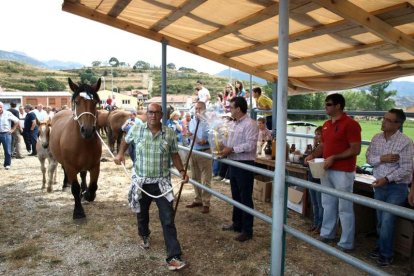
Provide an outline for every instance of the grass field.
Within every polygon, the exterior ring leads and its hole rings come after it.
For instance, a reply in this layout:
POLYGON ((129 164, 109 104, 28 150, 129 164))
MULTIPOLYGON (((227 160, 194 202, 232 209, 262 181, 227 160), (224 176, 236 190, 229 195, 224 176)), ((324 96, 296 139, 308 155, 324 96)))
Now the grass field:
MULTIPOLYGON (((381 120, 372 121, 364 120, 357 120, 361 126, 362 132, 362 140, 368 141, 372 141, 371 140, 373 136, 381 131, 381 120)), ((414 138, 414 120, 407 120, 404 124, 403 129, 403 133, 405 134, 412 139, 414 138)), ((365 164, 366 162, 365 154, 368 147, 368 146, 363 145, 361 151, 361 152, 357 159, 357 165, 360 166, 365 164)), ((312 120, 308 121, 311 122, 317 125, 323 125, 324 121, 310 121, 312 120)))

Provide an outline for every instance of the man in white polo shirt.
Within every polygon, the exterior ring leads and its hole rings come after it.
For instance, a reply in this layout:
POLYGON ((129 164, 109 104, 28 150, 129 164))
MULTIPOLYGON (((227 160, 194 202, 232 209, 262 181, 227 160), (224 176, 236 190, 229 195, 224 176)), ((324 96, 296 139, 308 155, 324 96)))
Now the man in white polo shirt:
POLYGON ((0 142, 3 146, 4 154, 5 155, 4 162, 4 167, 6 170, 10 169, 11 161, 11 153, 12 137, 12 133, 17 130, 16 129, 18 125, 19 121, 19 119, 13 115, 10 111, 4 110, 4 106, 2 102, 0 102, 0 142), (13 127, 11 126, 11 122, 14 122, 13 127))

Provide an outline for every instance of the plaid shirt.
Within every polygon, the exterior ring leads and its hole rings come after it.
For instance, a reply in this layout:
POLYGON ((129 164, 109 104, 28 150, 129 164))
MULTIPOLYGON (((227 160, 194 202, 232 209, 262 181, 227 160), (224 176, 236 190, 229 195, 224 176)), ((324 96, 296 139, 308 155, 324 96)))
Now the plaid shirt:
POLYGON ((125 140, 129 145, 132 141, 136 146, 136 157, 135 168, 136 174, 140 177, 165 177, 170 174, 169 170, 171 166, 171 155, 178 152, 177 139, 175 132, 164 125, 163 127, 154 137, 148 127, 147 122, 143 125, 134 125, 125 137, 125 140))
POLYGON ((382 132, 374 136, 366 153, 367 162, 374 167, 373 174, 376 179, 387 177, 390 182, 403 183, 407 184, 411 183, 413 167, 413 154, 414 150, 413 146, 413 142, 410 138, 398 131, 387 140, 382 132), (394 163, 383 163, 380 161, 380 157, 386 154, 399 154, 400 158, 398 162, 394 163))

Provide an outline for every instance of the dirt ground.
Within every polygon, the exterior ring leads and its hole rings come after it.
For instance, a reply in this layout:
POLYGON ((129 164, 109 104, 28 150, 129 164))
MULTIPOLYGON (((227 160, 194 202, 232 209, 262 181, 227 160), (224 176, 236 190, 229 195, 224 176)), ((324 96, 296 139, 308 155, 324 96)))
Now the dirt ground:
MULTIPOLYGON (((52 194, 41 190, 41 174, 39 162, 36 157, 27 157, 19 160, 13 159, 11 170, 5 170, 0 166, 0 275, 164 275, 169 273, 165 265, 165 248, 155 203, 151 208, 151 250, 145 251, 138 246, 136 218, 127 205, 126 198, 129 182, 122 169, 111 162, 102 162, 96 200, 92 203, 84 204, 87 219, 80 223, 72 219, 73 205, 73 198, 70 191, 61 191, 63 177, 62 168, 58 168, 58 184, 54 185, 52 194)), ((270 225, 255 218, 254 239, 242 244, 233 240, 235 233, 221 232, 221 224, 230 222, 232 207, 216 198, 212 198, 210 214, 202 214, 199 209, 189 209, 184 207, 193 200, 192 185, 185 185, 176 220, 179 239, 183 250, 183 258, 190 264, 177 274, 184 275, 268 275, 270 264, 270 225)), ((286 241, 286 252, 285 275, 364 275, 364 273, 338 260, 287 234, 286 241)), ((374 244, 374 237, 357 236, 357 250, 352 255, 370 262, 366 256, 374 244)), ((311 222, 294 212, 289 211, 288 225, 305 232, 311 222)), ((396 255, 395 265, 385 270, 389 273, 396 275, 406 275, 408 271, 408 260, 396 255)), ((213 182, 213 188, 230 196, 230 186, 222 182, 213 182)), ((255 208, 271 216, 271 203, 255 202, 255 208)), ((0 150, 0 157, 3 161, 3 152, 0 150)), ((109 155, 104 154, 105 158, 110 159, 109 155)))

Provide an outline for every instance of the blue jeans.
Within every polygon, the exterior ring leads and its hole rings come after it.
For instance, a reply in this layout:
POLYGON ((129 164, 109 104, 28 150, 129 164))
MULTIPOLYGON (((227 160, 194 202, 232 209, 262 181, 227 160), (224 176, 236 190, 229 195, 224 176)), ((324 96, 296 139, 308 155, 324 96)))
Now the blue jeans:
POLYGON ((4 167, 12 165, 11 164, 11 151, 12 139, 12 135, 9 133, 0 133, 0 144, 4 145, 3 146, 4 153, 5 157, 4 162, 4 167))
MULTIPOLYGON (((340 240, 337 245, 346 249, 354 249, 355 223, 355 219, 354 215, 353 202, 322 193, 321 197, 322 199, 322 205, 324 210, 323 219, 320 236, 329 239, 335 239, 336 227, 338 215, 341 223, 342 231, 340 240)), ((355 172, 347 172, 331 170, 328 169, 325 176, 321 178, 321 184, 326 187, 335 188, 336 190, 348 192, 352 193, 353 191, 354 178, 355 172)))
MULTIPOLYGON (((141 208, 141 212, 137 213, 138 229, 138 234, 141 236, 149 236, 151 232, 149 229, 149 211, 151 203, 153 200, 156 202, 159 212, 159 217, 161 222, 167 254, 167 262, 174 257, 181 257, 181 248, 177 238, 177 233, 176 228, 174 223, 173 212, 173 201, 169 202, 165 197, 155 198, 150 197, 144 193, 142 193, 142 197, 139 202, 141 208)), ((159 189, 158 184, 144 184, 143 189, 150 194, 155 195, 160 195, 161 193, 159 189)))
MULTIPOLYGON (((323 208, 322 204, 321 193, 311 189, 309 189, 309 192, 311 200, 313 213, 313 225, 319 228, 321 228, 323 219, 323 208)), ((314 178, 310 175, 309 174, 308 179, 308 180, 315 183, 316 184, 320 184, 319 180, 314 178)))
POLYGON ((212 168, 213 170, 213 175, 216 176, 219 174, 220 168, 220 162, 216 160, 213 160, 212 168))
POLYGON ((132 144, 129 144, 128 148, 128 152, 133 163, 134 164, 135 164, 136 156, 135 148, 135 144, 134 143, 130 143, 132 144))
MULTIPOLYGON (((239 202, 253 209, 254 207, 252 198, 254 177, 254 173, 234 166, 229 166, 229 172, 231 189, 232 197, 235 201, 239 202)), ((232 217, 233 225, 235 230, 239 230, 249 236, 253 236, 253 216, 247 213, 236 207, 233 207, 233 213, 232 217)), ((245 164, 254 165, 254 161, 238 161, 245 164)))
MULTIPOLYGON (((389 258, 393 257, 393 243, 395 223, 395 215, 388 212, 377 210, 377 232, 378 236, 377 245, 380 255, 384 257, 389 258)), ((404 205, 406 199, 408 194, 408 184, 405 184, 392 182, 382 187, 375 188, 374 194, 374 198, 381 201, 401 206, 404 205)))

